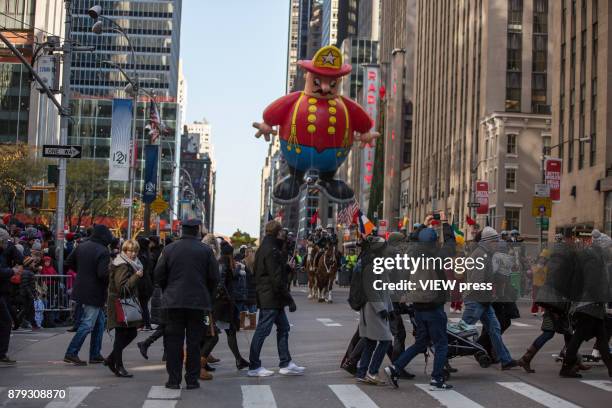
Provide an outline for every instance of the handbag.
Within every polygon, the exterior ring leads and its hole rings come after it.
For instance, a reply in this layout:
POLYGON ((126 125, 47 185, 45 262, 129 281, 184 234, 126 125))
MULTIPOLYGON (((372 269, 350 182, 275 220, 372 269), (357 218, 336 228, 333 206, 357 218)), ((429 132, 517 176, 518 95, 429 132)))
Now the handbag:
POLYGON ((128 296, 127 298, 122 299, 118 298, 114 300, 115 310, 115 315, 117 324, 124 325, 127 327, 131 323, 138 321, 142 321, 142 310, 140 305, 137 299, 132 296, 128 296))

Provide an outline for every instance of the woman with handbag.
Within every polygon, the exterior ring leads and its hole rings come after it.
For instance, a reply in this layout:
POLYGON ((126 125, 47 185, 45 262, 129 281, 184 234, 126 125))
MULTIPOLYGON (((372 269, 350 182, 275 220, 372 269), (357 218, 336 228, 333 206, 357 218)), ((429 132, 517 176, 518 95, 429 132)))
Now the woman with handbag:
POLYGON ((132 377, 133 375, 127 372, 123 365, 122 355, 123 351, 137 336, 137 328, 142 325, 142 311, 138 302, 138 282, 144 276, 143 267, 138 258, 139 246, 135 240, 128 240, 123 244, 121 253, 113 259, 110 268, 107 307, 107 330, 115 329, 115 335, 113 349, 107 360, 108 367, 117 377, 132 377))

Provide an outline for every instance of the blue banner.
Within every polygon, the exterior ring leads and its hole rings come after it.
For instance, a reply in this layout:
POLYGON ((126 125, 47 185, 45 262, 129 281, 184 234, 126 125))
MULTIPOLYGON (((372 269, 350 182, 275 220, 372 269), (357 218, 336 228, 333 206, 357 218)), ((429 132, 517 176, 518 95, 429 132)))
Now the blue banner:
POLYGON ((142 200, 144 203, 149 204, 153 202, 157 195, 157 173, 158 159, 159 145, 149 145, 151 144, 145 146, 144 159, 145 157, 145 165, 144 184, 142 200))

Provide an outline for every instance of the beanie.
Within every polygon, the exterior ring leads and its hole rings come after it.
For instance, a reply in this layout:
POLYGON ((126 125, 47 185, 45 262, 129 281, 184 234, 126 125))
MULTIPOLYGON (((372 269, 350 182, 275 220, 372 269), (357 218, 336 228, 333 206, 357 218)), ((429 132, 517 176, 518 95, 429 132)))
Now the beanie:
POLYGON ((437 234, 435 230, 431 228, 425 228, 419 232, 418 237, 419 242, 436 242, 437 240, 437 234))
POLYGON ((493 227, 487 226, 482 230, 480 242, 495 242, 499 240, 499 236, 497 232, 493 227))

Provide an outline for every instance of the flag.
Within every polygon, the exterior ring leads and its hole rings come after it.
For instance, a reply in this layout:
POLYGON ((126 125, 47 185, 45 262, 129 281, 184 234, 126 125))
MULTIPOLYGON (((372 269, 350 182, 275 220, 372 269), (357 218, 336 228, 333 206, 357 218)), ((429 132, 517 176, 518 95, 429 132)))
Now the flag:
POLYGON ((149 114, 149 125, 150 129, 149 133, 150 139, 150 143, 153 144, 159 143, 158 142, 161 126, 161 120, 155 103, 150 101, 149 114))
POLYGON ((346 225, 350 225, 355 223, 355 219, 354 214, 359 210, 359 206, 357 201, 353 201, 345 206, 338 214, 337 218, 339 223, 346 225))
POLYGON ((476 221, 473 219, 468 215, 467 214, 466 219, 467 224, 471 226, 476 224, 476 221))
POLYGON ((401 222, 400 220, 399 226, 398 224, 399 229, 408 229, 409 220, 408 216, 404 216, 402 220, 401 222))
POLYGON ((310 224, 313 225, 318 223, 319 217, 319 213, 318 208, 312 216, 310 220, 310 224))
POLYGON ((358 210, 358 214, 359 228, 362 235, 370 235, 375 226, 374 225, 367 217, 367 216, 363 214, 361 210, 358 210))
POLYGON ((452 227, 453 231, 455 235, 455 236, 459 236, 464 237, 464 234, 454 222, 452 225, 452 227))
POLYGON ((284 216, 284 212, 281 208, 281 210, 279 210, 275 218, 278 222, 282 222, 283 216, 284 216))

